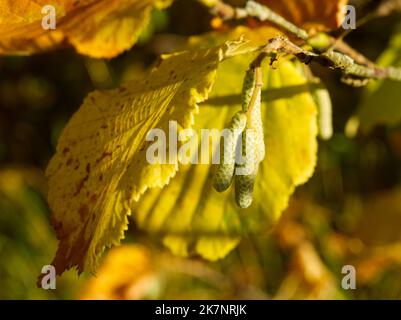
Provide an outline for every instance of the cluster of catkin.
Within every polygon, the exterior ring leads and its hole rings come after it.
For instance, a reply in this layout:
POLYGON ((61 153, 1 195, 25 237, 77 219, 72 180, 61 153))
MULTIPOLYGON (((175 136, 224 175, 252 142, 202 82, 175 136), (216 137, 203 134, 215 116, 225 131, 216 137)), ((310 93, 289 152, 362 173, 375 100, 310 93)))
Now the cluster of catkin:
POLYGON ((235 187, 235 197, 237 205, 242 208, 247 208, 251 205, 253 198, 253 190, 259 167, 259 163, 265 158, 265 152, 264 137, 261 110, 261 99, 262 79, 260 67, 251 67, 246 73, 243 86, 242 95, 242 110, 234 115, 227 127, 220 143, 220 162, 215 173, 213 184, 214 188, 219 192, 227 190, 234 181, 235 187))

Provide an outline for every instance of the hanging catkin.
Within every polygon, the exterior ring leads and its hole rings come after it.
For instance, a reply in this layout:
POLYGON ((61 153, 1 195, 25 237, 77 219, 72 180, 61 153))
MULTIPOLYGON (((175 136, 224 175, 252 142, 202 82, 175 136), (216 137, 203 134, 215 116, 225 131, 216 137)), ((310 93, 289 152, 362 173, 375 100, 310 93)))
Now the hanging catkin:
POLYGON ((222 192, 228 189, 233 179, 236 157, 236 150, 239 139, 246 125, 247 119, 246 113, 239 112, 234 115, 229 124, 225 132, 221 138, 220 145, 220 163, 215 174, 213 182, 213 186, 218 192, 222 192))
POLYGON ((242 139, 241 156, 240 163, 237 162, 235 170, 235 198, 237 205, 243 208, 247 208, 251 205, 253 198, 253 193, 254 185, 256 178, 259 164, 256 160, 256 151, 255 130, 248 128, 242 133, 242 139))
POLYGON ((317 88, 313 90, 313 97, 316 104, 318 108, 318 120, 319 136, 324 140, 330 140, 333 134, 332 113, 332 104, 330 96, 328 90, 322 85, 324 84, 320 84, 317 88))
POLYGON ((261 75, 261 69, 249 69, 245 77, 243 89, 243 99, 248 101, 243 101, 243 111, 247 112, 248 118, 247 126, 242 135, 242 144, 240 161, 236 160, 235 177, 235 195, 236 203, 242 208, 246 208, 250 206, 252 202, 254 185, 256 178, 260 162, 265 158, 265 152, 263 126, 261 114, 261 83, 260 79, 261 75), (251 89, 248 88, 250 83, 252 83, 251 89))
POLYGON ((251 68, 246 72, 243 84, 242 95, 242 111, 235 114, 225 131, 220 144, 220 163, 216 171, 213 182, 213 186, 218 192, 222 192, 228 189, 232 182, 235 175, 235 200, 239 207, 243 208, 247 208, 251 205, 253 198, 253 190, 260 162, 264 159, 265 155, 264 136, 261 109, 261 67, 251 68))

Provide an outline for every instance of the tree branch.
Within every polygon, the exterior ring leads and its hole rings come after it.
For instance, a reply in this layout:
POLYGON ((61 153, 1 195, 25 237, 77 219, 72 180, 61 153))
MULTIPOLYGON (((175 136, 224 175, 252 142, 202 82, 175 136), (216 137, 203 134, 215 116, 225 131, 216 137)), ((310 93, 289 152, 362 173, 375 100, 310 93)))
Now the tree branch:
POLYGON ((306 41, 309 37, 308 33, 304 30, 298 27, 285 19, 267 7, 259 3, 252 1, 248 1, 246 6, 244 10, 248 16, 256 18, 262 21, 268 21, 273 23, 276 25, 281 27, 294 35, 299 38, 306 41))
POLYGON ((314 61, 324 66, 327 66, 333 69, 337 69, 342 71, 344 75, 352 76, 364 79, 388 79, 397 81, 401 81, 401 69, 392 67, 388 68, 384 68, 376 66, 369 67, 357 64, 355 62, 352 58, 342 53, 332 50, 319 54, 303 49, 284 37, 278 37, 271 39, 267 45, 260 50, 269 54, 284 53, 294 55, 303 63, 308 64, 314 61))
MULTIPOLYGON (((245 8, 236 8, 229 5, 219 0, 213 0, 214 5, 211 10, 212 14, 220 16, 222 19, 226 20, 243 19, 248 17, 252 17, 257 19, 261 21, 267 21, 271 22, 276 25, 281 27, 287 31, 291 33, 297 37, 303 40, 307 40, 309 36, 307 32, 288 21, 267 7, 261 4, 254 1, 248 1, 245 8)), ((198 0, 202 2, 206 0, 204 0, 198 0)))
MULTIPOLYGON (((303 49, 284 37, 277 37, 270 40, 268 44, 261 49, 264 53, 271 54, 284 53, 294 55, 303 63, 308 64, 314 61, 331 68, 341 70, 344 76, 345 83, 359 85, 366 83, 365 79, 388 79, 397 81, 401 81, 401 68, 397 68, 393 67, 385 68, 377 66, 366 58, 361 54, 343 42, 324 34, 327 38, 327 49, 321 53, 317 53, 303 49), (329 47, 334 44, 334 49, 329 47)), ((262 21, 268 21, 284 29, 311 46, 314 50, 321 51, 322 47, 314 47, 313 42, 314 37, 310 38, 307 32, 288 21, 264 5, 251 0, 248 1, 245 8, 235 8, 219 0, 213 0, 213 6, 212 12, 220 16, 225 20, 236 19, 242 19, 248 17, 256 18, 262 21)), ((395 0, 398 5, 401 0, 395 0)), ((210 0, 198 0, 202 2, 210 0)), ((395 10, 393 6, 391 10, 395 10)))
POLYGON ((374 14, 377 17, 383 17, 388 16, 394 13, 401 12, 401 0, 384 0, 379 6, 374 14))

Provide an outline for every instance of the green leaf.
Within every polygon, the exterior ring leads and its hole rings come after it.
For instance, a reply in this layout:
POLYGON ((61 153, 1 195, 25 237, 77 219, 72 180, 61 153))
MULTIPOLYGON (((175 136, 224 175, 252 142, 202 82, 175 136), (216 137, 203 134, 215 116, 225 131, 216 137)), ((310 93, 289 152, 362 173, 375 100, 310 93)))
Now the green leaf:
MULTIPOLYGON (((367 132, 377 125, 385 125, 389 127, 397 127, 401 122, 401 109, 400 105, 401 97, 401 82, 399 82, 388 80, 374 82, 367 88, 361 103, 358 109, 356 116, 359 120, 360 124, 360 128, 363 132, 367 132)), ((390 66, 401 67, 401 24, 392 38, 389 46, 379 59, 378 64, 382 66, 390 66)))

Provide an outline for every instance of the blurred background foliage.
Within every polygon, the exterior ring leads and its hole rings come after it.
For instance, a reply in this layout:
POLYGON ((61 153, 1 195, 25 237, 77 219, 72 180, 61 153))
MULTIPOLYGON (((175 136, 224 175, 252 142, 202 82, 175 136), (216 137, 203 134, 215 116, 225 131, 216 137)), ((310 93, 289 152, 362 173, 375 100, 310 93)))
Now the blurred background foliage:
MULTIPOLYGON (((401 136, 400 123, 392 123, 390 127, 379 125, 354 135, 346 130, 347 122, 365 99, 366 90, 347 86, 340 82, 340 74, 315 66, 312 71, 328 85, 334 105, 335 135, 329 142, 320 142, 318 167, 313 178, 296 192, 278 225, 262 234, 246 236, 238 248, 221 262, 209 263, 196 259, 182 259, 174 257, 131 224, 124 246, 112 249, 105 258, 95 277, 69 272, 57 281, 57 290, 46 291, 35 287, 36 278, 42 267, 51 260, 57 245, 54 232, 49 223, 50 213, 46 204, 46 181, 42 173, 54 151, 60 131, 79 106, 86 94, 94 89, 111 88, 146 71, 162 52, 169 52, 180 46, 187 36, 210 31, 212 18, 205 9, 194 1, 178 0, 166 11, 153 11, 151 24, 143 33, 139 43, 133 49, 110 61, 92 59, 78 55, 68 49, 27 57, 0 57, 0 299, 136 299, 153 298, 176 299, 184 298, 303 299, 311 298, 334 299, 401 299, 401 136), (357 268, 357 290, 344 291, 341 287, 341 267, 348 263, 357 268)), ((348 36, 346 41, 375 61, 389 45, 392 34, 401 32, 398 22, 400 14, 370 22, 348 36)), ((382 104, 401 109, 401 85, 392 83, 373 104, 380 114, 382 104)), ((401 46, 392 46, 387 53, 395 64, 401 65, 401 46)), ((371 1, 353 1, 369 10, 371 1)))

